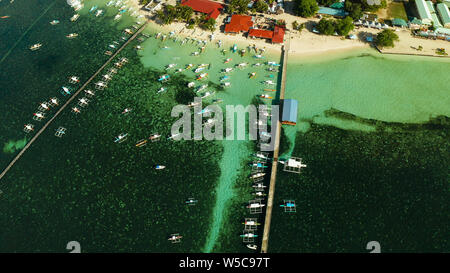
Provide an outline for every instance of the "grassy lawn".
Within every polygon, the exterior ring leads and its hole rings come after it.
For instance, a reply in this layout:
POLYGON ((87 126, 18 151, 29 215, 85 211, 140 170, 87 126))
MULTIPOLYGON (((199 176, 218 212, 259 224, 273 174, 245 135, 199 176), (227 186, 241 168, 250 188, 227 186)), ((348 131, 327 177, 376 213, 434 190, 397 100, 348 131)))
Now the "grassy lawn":
POLYGON ((387 17, 390 18, 399 18, 403 19, 407 21, 407 16, 404 5, 402 2, 389 2, 387 8, 387 17))

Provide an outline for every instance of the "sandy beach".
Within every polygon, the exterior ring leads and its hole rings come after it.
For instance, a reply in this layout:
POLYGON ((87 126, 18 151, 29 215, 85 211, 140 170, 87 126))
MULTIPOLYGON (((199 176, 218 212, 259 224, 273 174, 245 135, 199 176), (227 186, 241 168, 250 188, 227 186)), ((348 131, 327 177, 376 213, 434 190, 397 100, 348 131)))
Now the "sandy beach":
MULTIPOLYGON (((350 33, 356 35, 357 39, 353 40, 339 36, 328 36, 316 34, 307 29, 307 28, 320 20, 317 18, 304 18, 292 15, 290 10, 292 10, 292 1, 286 1, 286 13, 278 15, 272 14, 264 17, 280 20, 286 20, 287 30, 285 37, 285 41, 290 43, 289 52, 292 57, 301 56, 321 55, 331 53, 372 47, 365 40, 365 36, 370 35, 376 36, 380 30, 371 28, 357 27, 350 33), (300 33, 291 29, 294 21, 300 23, 304 23, 308 26, 300 33)), ((201 29, 197 27, 194 29, 185 29, 185 23, 176 22, 169 25, 161 25, 155 22, 152 27, 164 33, 173 31, 182 37, 188 37, 210 41, 211 34, 214 34, 214 41, 220 40, 226 44, 254 45, 258 48, 264 48, 269 52, 279 52, 282 46, 281 44, 272 44, 262 39, 254 39, 248 38, 241 34, 232 35, 221 32, 220 27, 229 14, 222 14, 216 19, 218 26, 213 33, 201 29)), ((444 48, 446 52, 450 52, 450 43, 446 41, 423 39, 413 37, 408 29, 395 29, 399 39, 394 48, 389 48, 381 49, 382 53, 398 54, 440 56, 436 54, 436 48, 444 48), (423 48, 422 52, 416 49, 420 44, 423 48)), ((151 13, 143 9, 138 0, 132 0, 128 3, 146 17, 151 13)), ((170 0, 166 2, 175 6, 176 0, 170 0)))

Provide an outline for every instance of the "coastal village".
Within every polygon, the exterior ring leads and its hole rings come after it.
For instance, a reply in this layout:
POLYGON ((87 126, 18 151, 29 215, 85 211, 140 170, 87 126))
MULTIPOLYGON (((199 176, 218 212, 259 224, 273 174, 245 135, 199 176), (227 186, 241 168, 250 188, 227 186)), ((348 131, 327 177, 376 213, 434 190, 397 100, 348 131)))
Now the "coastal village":
POLYGON ((202 28, 209 31, 217 39, 232 39, 245 42, 265 41, 267 48, 275 48, 289 40, 291 44, 289 53, 296 54, 315 54, 331 50, 341 50, 359 47, 373 46, 383 53, 434 56, 447 56, 450 49, 450 14, 449 10, 450 0, 434 2, 422 0, 400 1, 382 1, 378 4, 366 2, 334 1, 315 0, 275 1, 235 1, 184 0, 180 1, 170 0, 142 0, 145 5, 141 7, 149 16, 157 21, 166 14, 168 6, 183 6, 192 8, 193 14, 187 21, 177 19, 169 20, 168 27, 181 31, 187 28, 193 28, 192 22, 196 22, 202 28), (385 45, 377 41, 376 36, 384 30, 392 32, 393 41, 385 45), (209 22, 210 28, 204 28, 195 16, 209 22), (300 7, 307 5, 312 12, 308 14, 303 14, 300 7), (339 25, 340 30, 334 27, 339 25))

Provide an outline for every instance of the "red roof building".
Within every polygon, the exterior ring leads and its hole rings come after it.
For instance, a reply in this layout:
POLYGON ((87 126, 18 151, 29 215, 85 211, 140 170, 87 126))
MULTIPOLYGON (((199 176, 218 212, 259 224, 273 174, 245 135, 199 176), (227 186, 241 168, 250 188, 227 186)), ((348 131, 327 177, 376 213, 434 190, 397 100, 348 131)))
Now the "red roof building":
POLYGON ((272 39, 273 35, 273 31, 258 29, 250 29, 248 36, 253 38, 253 37, 269 39, 272 39))
POLYGON ((181 6, 182 5, 183 5, 191 7, 194 11, 203 13, 207 14, 207 19, 214 18, 212 19, 217 19, 224 7, 223 5, 219 3, 206 0, 182 0, 181 6))
POLYGON ((272 43, 283 43, 284 39, 285 29, 281 27, 277 26, 275 26, 273 34, 272 43))
POLYGON ((253 25, 253 21, 251 16, 246 16, 234 14, 234 16, 233 14, 229 23, 225 25, 225 33, 239 33, 242 31, 247 32, 253 25))

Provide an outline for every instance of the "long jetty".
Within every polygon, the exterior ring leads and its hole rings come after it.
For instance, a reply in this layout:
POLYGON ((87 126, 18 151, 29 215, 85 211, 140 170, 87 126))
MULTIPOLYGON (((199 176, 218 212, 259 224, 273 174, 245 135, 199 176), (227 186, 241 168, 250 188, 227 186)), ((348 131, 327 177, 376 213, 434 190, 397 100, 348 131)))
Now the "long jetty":
POLYGON ((118 49, 89 79, 67 100, 67 102, 63 105, 62 105, 58 111, 54 114, 52 118, 48 120, 46 124, 40 129, 26 145, 9 164, 3 171, 0 175, 0 181, 6 174, 21 157, 27 150, 37 139, 47 128, 66 107, 93 81, 98 75, 122 50, 142 32, 150 21, 149 19, 118 49))
MULTIPOLYGON (((281 122, 279 117, 276 117, 276 127, 274 148, 272 165, 268 198, 266 209, 266 214, 264 224, 263 236, 261 249, 261 253, 267 253, 272 213, 273 203, 275 190, 277 170, 278 163, 279 149, 281 130, 281 122)), ((284 99, 285 94, 286 78, 286 74, 288 55, 290 43, 290 37, 284 46, 283 44, 282 52, 283 58, 283 62, 281 79, 280 94, 279 98, 280 102, 284 99)))

